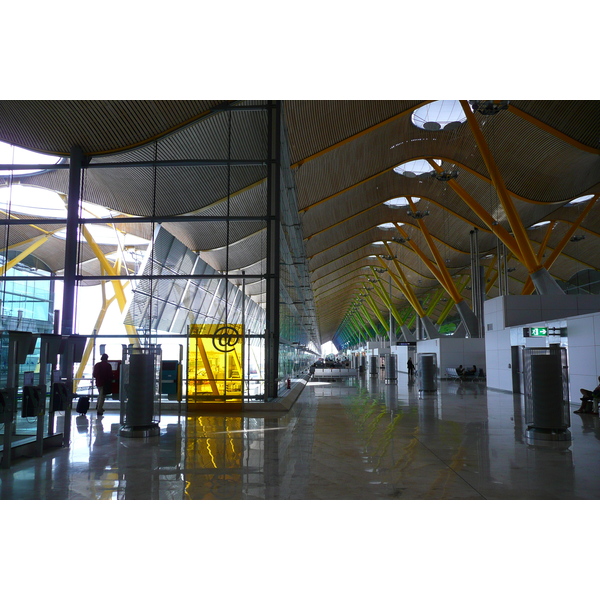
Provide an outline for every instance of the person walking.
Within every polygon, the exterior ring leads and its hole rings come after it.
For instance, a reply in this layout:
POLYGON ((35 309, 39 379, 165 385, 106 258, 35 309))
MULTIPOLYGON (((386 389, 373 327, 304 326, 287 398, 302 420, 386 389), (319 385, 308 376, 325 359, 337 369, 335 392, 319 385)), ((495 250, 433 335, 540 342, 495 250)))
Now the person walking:
POLYGON ((112 367, 108 361, 108 354, 102 354, 101 361, 95 364, 94 366, 92 375, 95 379, 98 390, 97 415, 101 416, 104 412, 103 407, 106 395, 112 394, 112 367))
POLYGON ((409 377, 413 377, 415 368, 411 358, 408 358, 407 365, 407 366, 409 377))

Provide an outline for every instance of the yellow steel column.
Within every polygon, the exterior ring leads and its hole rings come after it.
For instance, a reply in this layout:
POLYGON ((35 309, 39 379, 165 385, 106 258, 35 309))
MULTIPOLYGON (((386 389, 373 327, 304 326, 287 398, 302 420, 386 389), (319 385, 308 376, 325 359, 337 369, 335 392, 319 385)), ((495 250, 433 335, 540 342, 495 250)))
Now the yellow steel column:
POLYGON ((392 299, 389 295, 385 290, 384 286, 374 268, 375 267, 370 266, 374 276, 377 280, 375 290, 383 301, 387 304, 391 311, 398 324, 400 325, 404 322, 402 318, 393 304, 392 299))
MULTIPOLYGON (((498 223, 493 218, 471 195, 458 184, 455 180, 451 179, 445 183, 454 190, 468 206, 476 214, 492 233, 494 233, 515 256, 523 264, 521 252, 519 246, 514 238, 498 223)), ((426 159, 435 171, 440 173, 444 170, 431 159, 426 159)))
POLYGON ((519 215, 515 208, 512 200, 505 186, 500 173, 490 152, 489 148, 475 116, 472 111, 468 102, 461 100, 460 102, 483 159, 505 212, 510 226, 519 247, 522 260, 530 273, 537 271, 542 267, 534 252, 519 215))
MULTIPOLYGON (((79 380, 80 381, 82 377, 95 343, 95 338, 88 338, 74 381, 74 387, 79 380)), ((106 315, 108 309, 116 297, 114 296, 107 300, 104 288, 105 283, 102 281, 102 294, 103 302, 94 327, 93 331, 98 332, 100 329, 106 315)))
POLYGON ((555 221, 549 224, 543 240, 538 250, 537 254, 538 260, 542 259, 549 240, 551 234, 556 225, 555 221))
POLYGON ((53 236, 55 232, 52 232, 47 234, 33 238, 29 241, 35 240, 31 245, 24 250, 17 256, 13 259, 8 262, 0 268, 0 276, 2 276, 8 271, 41 246, 51 237, 53 236))
MULTIPOLYGON (((389 273, 409 302, 417 313, 419 317, 424 317, 425 313, 409 284, 396 259, 393 259, 394 264, 403 282, 401 282, 395 274, 389 268, 389 273)), ((377 258, 383 267, 387 269, 386 265, 381 257, 377 255, 377 258)), ((389 256, 392 256, 391 251, 389 256)))
POLYGON ((426 316, 430 316, 433 311, 435 308, 439 303, 445 292, 445 289, 441 288, 435 293, 430 305, 427 309, 426 312, 426 316))
MULTIPOLYGON (((101 266, 108 275, 117 276, 118 274, 114 268, 106 258, 98 245, 95 241, 85 225, 82 225, 82 232, 91 249, 100 262, 101 266)), ((121 312, 125 309, 126 304, 126 300, 124 292, 124 287, 120 280, 111 280, 116 298, 121 312)), ((139 348, 139 341, 136 328, 130 325, 124 325, 127 332, 130 337, 130 343, 139 348)))
POLYGON ((399 233, 406 239, 408 244, 422 260, 440 284, 452 298, 455 302, 459 302, 463 299, 457 291, 448 274, 449 283, 444 277, 440 268, 438 268, 437 264, 433 263, 424 253, 412 240, 408 238, 407 234, 399 224, 395 222, 395 226, 399 233))
MULTIPOLYGON (((418 219, 418 224, 425 238, 427 244, 430 249, 437 264, 440 274, 446 285, 444 286, 446 290, 453 298, 457 302, 461 300, 455 287, 450 274, 426 226, 422 221, 422 219, 418 219)), ((412 210, 417 211, 411 197, 407 196, 407 199, 412 210)))
MULTIPOLYGON (((456 303, 453 301, 449 301, 447 305, 436 322, 439 325, 443 324, 444 321, 452 308, 456 303)), ((462 298, 462 291, 470 280, 470 276, 466 276, 466 278, 457 286, 457 290, 461 293, 462 298)))
MULTIPOLYGON (((586 216, 587 216, 595 204, 599 196, 597 193, 595 196, 588 201, 588 204, 560 241, 544 264, 544 268, 548 269, 552 266, 572 236, 586 216)), ((534 286, 530 277, 522 290, 522 295, 530 294, 533 292, 534 286)))
POLYGON ((363 284, 363 288, 366 292, 363 296, 369 304, 375 315, 382 325, 383 325, 384 329, 388 327, 388 325, 376 304, 373 298, 371 297, 369 288, 363 284))

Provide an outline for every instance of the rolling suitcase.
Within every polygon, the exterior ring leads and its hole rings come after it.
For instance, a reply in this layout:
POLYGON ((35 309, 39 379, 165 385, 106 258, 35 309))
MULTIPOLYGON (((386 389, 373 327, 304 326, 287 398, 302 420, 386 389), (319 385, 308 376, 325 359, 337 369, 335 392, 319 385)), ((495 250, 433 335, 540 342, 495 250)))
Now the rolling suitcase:
POLYGON ((86 415, 90 407, 90 400, 89 396, 81 396, 78 400, 76 407, 76 412, 82 414, 82 415, 86 415))

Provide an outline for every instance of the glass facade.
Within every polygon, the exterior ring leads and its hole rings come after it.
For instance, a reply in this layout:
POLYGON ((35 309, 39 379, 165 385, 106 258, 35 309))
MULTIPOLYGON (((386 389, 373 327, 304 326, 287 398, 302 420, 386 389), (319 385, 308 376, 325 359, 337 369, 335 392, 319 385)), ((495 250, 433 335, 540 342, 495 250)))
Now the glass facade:
MULTIPOLYGON (((96 326, 72 329, 89 340, 76 379, 84 379, 85 361, 93 361, 96 338, 111 338, 111 355, 116 354, 113 344, 140 346, 175 342, 185 349, 184 392, 190 402, 248 402, 273 400, 290 379, 304 373, 321 353, 316 318, 281 107, 279 102, 245 101, 215 111, 151 143, 115 154, 93 156, 80 167, 75 153, 69 170, 32 174, 31 186, 61 190, 60 205, 74 172, 81 176, 78 194, 69 198, 68 209, 45 215, 43 230, 52 244, 43 247, 58 260, 57 247, 64 258, 36 279, 39 268, 33 256, 8 272, 2 282, 2 329, 25 329, 38 333, 54 331, 54 279, 64 283, 64 291, 75 289, 76 320, 89 309, 78 290, 94 288, 102 303, 96 326), (105 316, 111 301, 117 299, 121 332, 105 316), (214 341, 238 339, 234 351, 217 350, 214 341), (120 233, 116 241, 98 237, 98 226, 120 233), (74 204, 80 209, 76 222, 70 221, 74 204), (64 239, 77 250, 65 253, 64 239)), ((4 223, 7 249, 21 239, 34 239, 35 219, 26 227, 11 218, 4 223)), ((70 333, 72 317, 67 315, 68 299, 62 303, 62 330, 70 333)), ((38 356, 31 356, 23 370, 34 368, 38 356)), ((5 263, 16 253, 4 250, 5 263)))
MULTIPOLYGON (((43 270, 40 262, 29 258, 27 264, 19 263, 10 269, 6 271, 6 276, 0 280, 0 314, 1 324, 0 331, 25 331, 37 334, 53 332, 54 320, 54 281, 50 279, 40 279, 40 277, 50 275, 48 271, 43 270), (11 280, 6 277, 27 275, 28 279, 24 280, 11 280)), ((27 356, 24 364, 20 365, 19 372, 20 386, 23 382, 23 373, 28 372, 39 372, 39 356, 40 346, 38 340, 34 352, 27 356)), ((6 370, 8 345, 3 343, 1 362, 2 367, 1 384, 3 388, 6 381, 6 370)), ((10 260, 16 253, 10 252, 0 258, 0 269, 6 264, 6 259, 10 260)))

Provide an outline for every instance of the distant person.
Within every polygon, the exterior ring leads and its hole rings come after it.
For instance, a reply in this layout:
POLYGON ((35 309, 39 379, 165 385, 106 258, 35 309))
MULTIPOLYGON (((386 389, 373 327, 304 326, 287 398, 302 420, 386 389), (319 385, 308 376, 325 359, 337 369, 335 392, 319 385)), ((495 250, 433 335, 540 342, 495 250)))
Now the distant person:
POLYGON ((598 414, 598 404, 600 397, 600 377, 598 377, 599 385, 592 391, 581 388, 580 391, 582 395, 581 399, 582 403, 581 407, 573 412, 577 413, 581 413, 598 414))
POLYGON ((408 372, 410 377, 414 376, 414 373, 415 367, 413 363, 411 358, 409 358, 407 362, 407 366, 408 372))
POLYGON ((112 368, 108 360, 108 354, 102 354, 101 361, 95 364, 94 366, 92 375, 95 379, 98 390, 97 415, 101 416, 104 412, 103 407, 106 395, 112 394, 112 368))
POLYGON ((456 369, 457 374, 460 376, 464 374, 465 372, 463 367, 462 364, 456 369))

